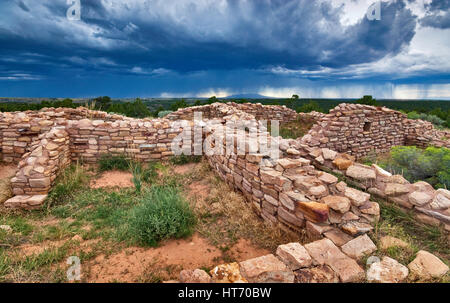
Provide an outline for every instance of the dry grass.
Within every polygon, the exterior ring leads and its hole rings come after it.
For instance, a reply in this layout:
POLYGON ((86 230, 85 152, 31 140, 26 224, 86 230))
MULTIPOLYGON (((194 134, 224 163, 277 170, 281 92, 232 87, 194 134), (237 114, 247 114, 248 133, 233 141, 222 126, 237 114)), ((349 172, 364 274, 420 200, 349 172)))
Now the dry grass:
POLYGON ((242 195, 233 191, 228 185, 213 173, 205 160, 187 178, 190 184, 196 180, 202 180, 202 183, 209 185, 208 189, 207 197, 203 199, 197 195, 191 198, 191 203, 195 203, 195 209, 199 218, 199 222, 197 228, 198 232, 210 240, 212 244, 218 246, 224 253, 241 238, 250 240, 255 246, 275 252, 278 245, 293 242, 305 242, 305 235, 297 232, 289 231, 279 225, 275 225, 264 222, 254 211, 242 195))
POLYGON ((180 271, 183 269, 181 265, 171 264, 167 265, 162 261, 157 258, 154 258, 151 263, 146 266, 144 272, 141 277, 138 278, 136 282, 141 283, 160 283, 164 281, 174 280, 178 280, 180 271))

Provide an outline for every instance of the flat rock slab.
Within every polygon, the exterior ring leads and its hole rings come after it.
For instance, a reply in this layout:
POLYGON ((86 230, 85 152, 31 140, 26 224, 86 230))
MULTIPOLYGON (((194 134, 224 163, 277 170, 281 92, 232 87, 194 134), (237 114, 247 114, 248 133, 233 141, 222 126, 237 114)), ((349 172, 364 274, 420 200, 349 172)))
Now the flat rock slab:
POLYGON ((370 167, 366 167, 359 165, 353 165, 347 168, 346 175, 355 179, 363 181, 368 180, 373 180, 376 178, 376 174, 374 170, 370 167))
POLYGON ((432 254, 426 251, 422 250, 417 253, 416 258, 412 262, 407 265, 413 275, 420 279, 425 279, 440 278, 448 272, 449 268, 446 264, 442 262, 439 258, 432 254))
POLYGON ((334 229, 324 233, 324 236, 329 239, 336 245, 340 247, 348 242, 354 238, 338 229, 334 229))
POLYGON ((240 271, 243 277, 251 283, 294 283, 294 273, 281 261, 272 254, 268 254, 260 257, 243 261, 239 263, 240 267, 240 271))
POLYGON ((337 273, 342 283, 343 282, 356 282, 361 280, 364 278, 365 274, 364 270, 359 266, 355 260, 349 257, 342 252, 331 240, 327 239, 323 239, 304 245, 307 251, 317 264, 322 265, 327 265, 337 273))
POLYGON ((327 265, 320 265, 315 267, 306 268, 295 271, 295 282, 298 283, 338 283, 339 279, 338 275, 327 265))
POLYGON ((407 277, 409 272, 407 267, 401 264, 397 261, 389 257, 386 256, 379 262, 372 263, 370 267, 367 272, 366 277, 369 282, 388 283, 398 283, 404 281, 407 277))
POLYGON ((369 237, 365 234, 365 235, 360 236, 348 242, 341 247, 342 251, 349 256, 355 259, 360 259, 365 255, 369 254, 377 250, 376 246, 369 237))
POLYGON ((341 226, 341 229, 347 233, 353 236, 361 235, 366 233, 372 230, 373 228, 372 226, 366 223, 364 223, 356 221, 351 221, 346 223, 341 226))
POLYGON ((19 208, 32 209, 40 207, 44 202, 48 195, 19 195, 13 197, 4 202, 5 207, 10 208, 19 208))
POLYGON ((290 243, 278 246, 276 253, 277 255, 290 269, 295 270, 302 268, 311 266, 312 262, 312 259, 307 251, 300 243, 294 242, 295 243, 290 243))

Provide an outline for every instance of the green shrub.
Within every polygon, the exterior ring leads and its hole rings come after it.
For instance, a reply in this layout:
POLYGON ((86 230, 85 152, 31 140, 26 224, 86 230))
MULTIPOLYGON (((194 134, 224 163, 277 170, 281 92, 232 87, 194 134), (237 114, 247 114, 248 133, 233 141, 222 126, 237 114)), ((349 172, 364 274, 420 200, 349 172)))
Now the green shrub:
POLYGON ((311 101, 308 103, 304 104, 296 109, 297 112, 305 112, 305 113, 313 111, 322 112, 323 112, 323 110, 319 104, 315 101, 311 101))
POLYGON ((356 101, 357 104, 362 104, 374 106, 378 106, 378 102, 370 95, 366 95, 356 101))
POLYGON ((412 111, 407 114, 408 119, 419 119, 430 122, 436 126, 440 127, 445 125, 446 123, 447 122, 437 116, 432 114, 420 113, 420 114, 415 111, 412 111))
POLYGON ((130 162, 124 154, 119 155, 103 154, 100 159, 99 162, 99 169, 101 172, 111 170, 128 170, 130 166, 130 162))
POLYGON ((441 188, 443 187, 450 188, 450 149, 443 147, 429 147, 424 150, 422 150, 414 146, 399 146, 391 148, 391 159, 383 161, 381 165, 390 171, 396 174, 403 174, 404 177, 411 182, 414 182, 422 180, 427 182, 437 188, 441 188))
POLYGON ((165 186, 154 186, 148 191, 144 193, 141 203, 133 209, 129 223, 129 226, 132 237, 139 242, 146 245, 155 246, 162 240, 172 238, 180 238, 188 236, 192 234, 196 220, 195 216, 188 203, 183 200, 177 188, 165 186))
POLYGON ((169 114, 173 112, 174 111, 168 110, 162 110, 164 111, 159 111, 158 113, 158 117, 161 118, 162 118, 169 114))

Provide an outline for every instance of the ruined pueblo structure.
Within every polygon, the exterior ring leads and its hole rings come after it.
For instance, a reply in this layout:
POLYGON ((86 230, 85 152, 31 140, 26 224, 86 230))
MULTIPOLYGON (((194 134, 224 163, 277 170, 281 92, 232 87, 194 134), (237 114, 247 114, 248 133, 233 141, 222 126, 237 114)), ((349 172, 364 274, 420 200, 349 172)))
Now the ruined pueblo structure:
MULTIPOLYGON (((241 192, 251 206, 264 220, 281 224, 292 230, 305 229, 316 241, 300 247, 294 245, 280 246, 277 252, 278 259, 273 254, 240 263, 240 273, 232 279, 256 282, 267 281, 293 282, 294 278, 293 270, 302 270, 305 277, 311 274, 312 258, 328 271, 329 281, 355 282, 365 274, 355 260, 376 248, 366 235, 380 217, 380 207, 372 198, 382 198, 414 212, 418 220, 425 223, 444 226, 445 230, 450 231, 450 190, 436 189, 424 181, 412 184, 399 175, 393 175, 374 164, 370 166, 360 164, 355 161, 371 152, 385 152, 395 145, 438 146, 450 147, 450 142, 428 122, 408 119, 402 113, 388 109, 356 104, 341 104, 327 114, 310 114, 317 121, 305 136, 293 140, 271 136, 262 120, 276 120, 283 123, 295 120, 300 114, 283 106, 265 106, 258 104, 215 103, 210 105, 191 107, 179 110, 159 119, 135 119, 84 108, 70 109, 64 108, 0 114, 0 155, 2 162, 17 163, 18 171, 11 181, 14 196, 5 202, 5 207, 31 209, 41 207, 60 172, 72 162, 96 163, 103 154, 124 154, 139 161, 150 161, 166 159, 181 152, 195 154, 198 150, 206 157, 213 170, 235 190, 241 192), (255 264, 263 262, 273 269, 263 276, 255 270, 255 264), (324 251, 329 251, 333 258, 320 255, 324 251), (355 251, 353 247, 364 247, 364 251, 355 251), (201 121, 196 121, 196 114, 201 113, 201 121), (241 125, 242 129, 236 130, 235 124, 241 125)), ((204 273, 187 272, 188 279, 201 278, 204 273)), ((234 272, 233 264, 225 268, 216 268, 216 277, 218 271, 234 272)), ((393 262, 382 259, 387 265, 393 262)))

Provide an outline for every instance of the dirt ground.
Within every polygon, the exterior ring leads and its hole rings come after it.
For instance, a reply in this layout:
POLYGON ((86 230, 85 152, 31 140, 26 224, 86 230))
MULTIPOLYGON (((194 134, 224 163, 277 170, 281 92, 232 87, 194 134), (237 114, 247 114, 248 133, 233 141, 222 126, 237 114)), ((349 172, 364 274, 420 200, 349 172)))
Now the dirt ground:
MULTIPOLYGON (((182 269, 194 269, 198 268, 211 269, 215 266, 223 262, 222 253, 218 248, 208 243, 207 239, 202 237, 196 234, 187 239, 171 240, 162 243, 159 247, 155 248, 130 247, 118 253, 108 256, 100 255, 86 265, 84 270, 87 271, 86 282, 102 282, 123 281, 128 282, 137 281, 145 281, 149 279, 153 279, 152 274, 158 273, 161 279, 170 279, 177 278, 179 273, 182 269)), ((266 250, 254 247, 246 241, 242 239, 232 248, 233 254, 238 262, 254 257, 270 253, 266 250)))
POLYGON ((115 188, 113 187, 123 188, 134 187, 132 180, 133 176, 132 173, 124 171, 119 171, 113 170, 115 171, 107 171, 102 173, 100 177, 91 181, 90 186, 92 188, 115 188))
MULTIPOLYGON (((157 247, 141 247, 113 241, 99 237, 83 239, 83 232, 92 230, 92 225, 85 221, 75 234, 67 226, 78 222, 71 218, 59 218, 49 214, 40 213, 36 216, 29 217, 26 222, 32 229, 28 237, 23 238, 7 251, 7 255, 13 260, 34 260, 48 264, 37 272, 21 273, 14 273, 13 281, 20 282, 54 281, 50 278, 41 276, 47 271, 59 272, 61 281, 66 283, 65 272, 68 268, 66 261, 68 255, 85 256, 82 262, 82 282, 160 282, 179 278, 180 270, 201 268, 208 271, 220 264, 237 261, 237 262, 271 253, 270 250, 254 243, 246 238, 238 236, 231 239, 224 234, 229 231, 224 228, 228 223, 226 219, 222 218, 206 223, 190 237, 185 239, 173 239, 164 241, 157 247), (64 250, 64 256, 59 259, 55 256, 59 250, 64 250), (211 227, 211 235, 205 232, 208 226, 217 226, 217 230, 211 227), (225 239, 219 243, 213 241, 214 237, 225 239), (33 235, 42 234, 44 238, 39 240, 33 235), (56 261, 48 261, 54 257, 56 261), (45 258, 46 252, 50 252, 45 258)), ((189 163, 184 165, 168 166, 161 175, 180 175, 186 198, 197 210, 213 212, 218 199, 224 202, 231 199, 217 197, 218 192, 223 193, 229 191, 232 199, 241 199, 230 189, 225 188, 213 190, 216 186, 212 183, 213 173, 205 170, 204 163, 189 163), (210 199, 215 199, 212 204, 210 199)), ((131 173, 124 171, 107 171, 98 175, 90 171, 89 188, 105 188, 126 189, 134 186, 131 173)), ((16 172, 16 165, 1 166, 0 177, 6 180, 16 172)), ((244 204, 237 200, 233 203, 244 204)))

